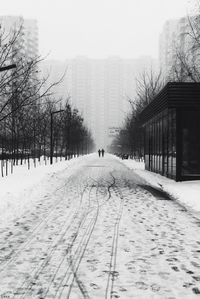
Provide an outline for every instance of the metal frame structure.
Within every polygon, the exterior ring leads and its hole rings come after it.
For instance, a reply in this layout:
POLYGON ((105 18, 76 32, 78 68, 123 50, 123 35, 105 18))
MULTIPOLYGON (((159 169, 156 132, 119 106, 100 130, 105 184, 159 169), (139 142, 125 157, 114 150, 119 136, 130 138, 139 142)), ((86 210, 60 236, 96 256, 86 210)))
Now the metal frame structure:
POLYGON ((144 130, 144 144, 145 166, 146 169, 176 180, 176 181, 200 179, 200 83, 189 83, 169 82, 146 108, 141 112, 140 117, 144 130))

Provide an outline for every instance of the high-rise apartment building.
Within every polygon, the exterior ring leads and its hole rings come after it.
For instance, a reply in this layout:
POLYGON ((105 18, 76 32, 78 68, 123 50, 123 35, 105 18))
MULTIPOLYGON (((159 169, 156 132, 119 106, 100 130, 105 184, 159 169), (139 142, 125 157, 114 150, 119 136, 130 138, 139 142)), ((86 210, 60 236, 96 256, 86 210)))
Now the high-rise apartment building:
POLYGON ((106 148, 111 142, 119 127, 122 125, 126 115, 130 108, 128 98, 134 100, 135 92, 135 78, 146 69, 154 66, 155 62, 149 57, 143 57, 140 59, 124 59, 117 57, 110 57, 106 59, 91 59, 84 57, 78 57, 72 60, 71 68, 72 76, 72 83, 71 96, 72 102, 82 113, 87 125, 91 130, 97 147, 102 147, 106 148))
POLYGON ((177 56, 180 52, 184 52, 191 51, 190 46, 191 48, 191 43, 190 32, 191 28, 187 17, 182 18, 173 20, 169 20, 165 23, 162 31, 160 35, 159 46, 159 63, 166 81, 173 80, 174 78, 173 68, 177 63, 177 56))
POLYGON ((92 59, 80 56, 64 62, 58 61, 47 61, 43 63, 43 70, 48 68, 50 76, 49 79, 51 83, 57 81, 67 67, 66 76, 62 83, 55 87, 55 92, 58 97, 62 96, 65 101, 66 93, 70 96, 70 101, 73 107, 78 108, 84 119, 85 123, 92 133, 97 148, 106 148, 111 142, 113 138, 117 133, 119 128, 123 123, 125 117, 130 109, 128 98, 134 100, 135 92, 135 80, 144 69, 148 69, 155 66, 155 61, 148 57, 142 57, 139 59, 122 59, 118 57, 110 57, 106 59, 92 59))
POLYGON ((159 42, 159 63, 163 73, 165 77, 168 77, 171 69, 172 61, 174 61, 175 57, 176 49, 176 42, 177 28, 178 20, 168 20, 164 25, 162 32, 160 35, 159 42))
POLYGON ((38 30, 37 21, 34 19, 24 19, 23 27, 24 37, 24 43, 25 55, 30 58, 33 58, 39 54, 39 49, 38 34, 38 30))
POLYGON ((27 59, 27 60, 32 59, 38 55, 38 32, 37 21, 33 19, 24 19, 23 17, 19 16, 0 16, 0 25, 2 34, 4 31, 4 37, 10 38, 12 36, 13 32, 19 32, 17 40, 15 44, 17 48, 19 57, 20 56, 22 56, 27 59))
POLYGON ((123 64, 123 60, 117 57, 111 57, 107 59, 90 59, 83 57, 78 57, 72 61, 72 94, 71 92, 72 102, 78 108, 83 115, 87 125, 91 130, 97 147, 106 147, 111 141, 113 132, 113 128, 119 128, 123 121, 124 113, 125 92, 123 88, 124 75, 123 64))
POLYGON ((40 64, 41 77, 44 78, 48 78, 48 79, 44 85, 45 89, 46 88, 52 84, 59 82, 59 84, 57 84, 51 89, 57 99, 59 98, 62 102, 66 102, 71 94, 72 83, 71 64, 71 60, 62 61, 54 60, 42 60, 40 64))
POLYGON ((71 61, 72 86, 71 91, 71 101, 74 106, 77 107, 83 116, 87 126, 91 131, 97 145, 105 146, 105 133, 100 133, 105 131, 105 64, 104 60, 97 60, 89 59, 85 57, 77 57, 71 61))

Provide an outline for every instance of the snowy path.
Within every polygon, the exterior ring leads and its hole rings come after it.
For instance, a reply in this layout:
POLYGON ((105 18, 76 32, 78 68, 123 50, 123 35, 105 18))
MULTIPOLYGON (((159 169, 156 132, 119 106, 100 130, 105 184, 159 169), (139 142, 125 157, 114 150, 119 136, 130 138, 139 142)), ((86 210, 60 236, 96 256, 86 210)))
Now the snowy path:
POLYGON ((61 299, 96 298, 187 298, 191 299, 200 297, 200 221, 173 201, 157 199, 142 186, 143 182, 137 176, 118 161, 110 156, 100 159, 94 156, 80 165, 79 169, 67 178, 68 170, 56 173, 48 179, 48 189, 44 188, 42 197, 37 198, 34 207, 20 218, 15 220, 9 227, 0 229, 0 298, 40 299, 49 298, 61 299))

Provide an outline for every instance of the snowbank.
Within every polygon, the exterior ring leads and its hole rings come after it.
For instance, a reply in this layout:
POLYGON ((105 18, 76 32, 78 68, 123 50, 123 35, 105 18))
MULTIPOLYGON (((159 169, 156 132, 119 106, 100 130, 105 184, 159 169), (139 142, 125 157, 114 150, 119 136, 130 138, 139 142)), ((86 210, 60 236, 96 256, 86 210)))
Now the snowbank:
MULTIPOLYGON (((32 160, 31 163, 31 168, 29 171, 26 164, 14 167, 14 172, 8 176, 4 177, 0 177, 0 226, 9 225, 9 222, 16 218, 20 217, 26 210, 31 209, 31 206, 35 204, 39 197, 43 194, 44 190, 48 190, 51 191, 51 186, 48 185, 51 177, 57 173, 67 168, 68 170, 67 174, 69 176, 79 167, 81 163, 86 163, 87 160, 90 159, 91 155, 86 155, 88 156, 83 156, 69 160, 64 160, 55 162, 51 165, 46 165, 42 159, 39 165, 37 161, 37 167, 34 168, 32 160)), ((59 183, 56 178, 53 180, 55 185, 59 183)))

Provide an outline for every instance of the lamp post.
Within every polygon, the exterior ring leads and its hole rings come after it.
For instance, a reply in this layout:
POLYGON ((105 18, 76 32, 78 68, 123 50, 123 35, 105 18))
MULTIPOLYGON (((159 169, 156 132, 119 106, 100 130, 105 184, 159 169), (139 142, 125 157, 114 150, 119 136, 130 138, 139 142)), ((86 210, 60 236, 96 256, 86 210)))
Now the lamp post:
POLYGON ((57 113, 63 112, 66 110, 60 109, 62 110, 53 111, 51 112, 50 117, 50 164, 53 164, 53 115, 57 113))

